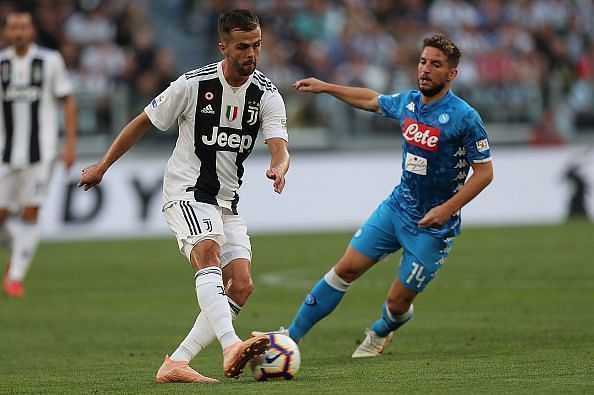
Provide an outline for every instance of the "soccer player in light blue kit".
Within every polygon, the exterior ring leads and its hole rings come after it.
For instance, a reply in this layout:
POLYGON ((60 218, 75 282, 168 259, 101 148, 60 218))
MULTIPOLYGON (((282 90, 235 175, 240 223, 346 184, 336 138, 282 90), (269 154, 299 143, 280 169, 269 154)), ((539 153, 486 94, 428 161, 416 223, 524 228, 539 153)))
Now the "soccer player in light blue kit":
POLYGON ((419 89, 391 95, 381 95, 371 89, 334 85, 311 77, 297 82, 292 86, 300 92, 327 93, 352 106, 396 119, 403 137, 402 177, 400 183, 354 235, 343 257, 314 287, 306 297, 288 329, 288 335, 298 342, 320 320, 334 310, 351 284, 377 262, 399 250, 403 250, 398 276, 391 285, 379 319, 372 325, 364 340, 353 354, 353 358, 380 356, 390 341, 394 331, 410 320, 413 314, 413 300, 428 284, 443 265, 449 253, 454 239, 460 232, 460 209, 474 198, 492 181, 493 172, 487 135, 478 113, 464 101, 453 94, 449 86, 457 75, 461 53, 455 44, 440 33, 424 40, 417 71, 419 89), (470 168, 474 171, 467 181, 470 168))

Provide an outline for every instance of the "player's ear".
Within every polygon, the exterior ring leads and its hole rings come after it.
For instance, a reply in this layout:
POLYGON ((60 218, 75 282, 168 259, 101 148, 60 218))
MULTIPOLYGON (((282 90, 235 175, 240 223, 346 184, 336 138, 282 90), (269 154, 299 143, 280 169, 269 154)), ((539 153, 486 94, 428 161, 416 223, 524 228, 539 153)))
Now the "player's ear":
POLYGON ((219 42, 218 45, 219 49, 222 54, 225 54, 227 47, 225 43, 223 42, 219 42))
POLYGON ((448 74, 447 81, 450 82, 454 80, 456 78, 458 71, 457 67, 451 68, 448 74))

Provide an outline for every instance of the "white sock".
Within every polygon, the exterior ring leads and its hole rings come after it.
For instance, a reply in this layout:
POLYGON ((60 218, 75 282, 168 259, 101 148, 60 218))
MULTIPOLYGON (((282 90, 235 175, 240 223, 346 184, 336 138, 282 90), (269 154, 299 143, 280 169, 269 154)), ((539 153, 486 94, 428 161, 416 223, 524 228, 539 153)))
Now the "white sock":
POLYGON ((199 305, 212 330, 219 341, 223 349, 241 340, 236 334, 232 324, 232 319, 227 297, 222 280, 222 272, 220 268, 211 266, 197 271, 195 277, 196 291, 199 305))
POLYGON ((13 238, 11 258, 10 268, 8 274, 9 281, 23 281, 28 271, 38 245, 40 236, 39 227, 37 222, 22 222, 17 226, 11 226, 12 238, 13 238))
MULTIPOLYGON (((206 316, 201 312, 198 316, 194 325, 186 337, 175 351, 170 358, 175 361, 184 361, 188 362, 196 356, 199 352, 205 348, 215 340, 216 340, 216 336, 211 328, 206 316)), ((232 319, 235 319, 239 313, 241 309, 239 305, 229 298, 228 299, 232 319)))
POLYGON ((332 267, 324 276, 324 280, 333 288, 337 290, 342 292, 346 292, 352 283, 347 282, 338 276, 332 267))

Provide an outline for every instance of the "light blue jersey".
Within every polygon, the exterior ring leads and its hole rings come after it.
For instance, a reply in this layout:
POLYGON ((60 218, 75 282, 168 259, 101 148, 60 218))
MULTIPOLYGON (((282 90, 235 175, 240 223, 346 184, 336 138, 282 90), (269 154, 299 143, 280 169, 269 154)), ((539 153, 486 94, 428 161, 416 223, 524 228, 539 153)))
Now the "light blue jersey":
MULTIPOLYGON (((491 160, 488 140, 486 131, 478 113, 469 105, 450 91, 437 102, 427 105, 422 103, 422 94, 415 89, 398 94, 379 96, 378 103, 382 113, 386 117, 397 119, 403 136, 403 153, 401 182, 394 189, 390 197, 397 201, 406 222, 416 228, 418 223, 431 208, 443 204, 462 188, 469 172, 471 163, 483 163, 491 160)), ((445 237, 454 236, 460 233, 461 213, 457 213, 445 224, 439 228, 422 229, 437 236, 445 237)))
POLYGON ((381 95, 378 100, 382 115, 398 120, 403 136, 403 154, 401 183, 395 187, 392 193, 371 215, 351 239, 350 246, 371 259, 376 261, 403 248, 403 253, 398 275, 401 283, 414 292, 421 292, 433 278, 446 261, 456 235, 460 233, 460 212, 456 213, 447 223, 440 227, 420 228, 418 223, 430 209, 444 203, 460 190, 468 176, 471 164, 491 161, 487 135, 478 113, 465 102, 449 91, 444 97, 435 103, 428 105, 422 103, 420 92, 412 90, 404 93, 392 95, 381 95))

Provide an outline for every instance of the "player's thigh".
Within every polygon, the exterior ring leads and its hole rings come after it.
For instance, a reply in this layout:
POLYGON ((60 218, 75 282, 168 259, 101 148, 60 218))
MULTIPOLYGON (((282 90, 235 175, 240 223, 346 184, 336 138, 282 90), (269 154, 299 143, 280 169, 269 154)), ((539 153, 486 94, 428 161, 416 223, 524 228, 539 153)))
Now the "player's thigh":
POLYGON ((251 262, 252 254, 250 239, 248 233, 247 225, 241 216, 233 214, 224 209, 222 217, 223 221, 223 226, 225 241, 221 246, 221 266, 224 267, 233 261, 238 260, 247 261, 248 267, 246 273, 249 274, 249 263, 251 262))
POLYGON ((417 293, 422 292, 425 288, 435 277, 439 269, 442 267, 446 260, 454 240, 454 237, 443 238, 434 236, 423 232, 413 233, 411 232, 402 237, 403 245, 403 251, 398 277, 402 285, 412 291, 417 293))
POLYGON ((53 169, 53 162, 38 162, 22 170, 19 174, 19 191, 17 199, 20 207, 37 208, 41 207, 45 202, 47 198, 53 169))
POLYGON ((366 257, 376 262, 383 259, 401 248, 401 244, 396 233, 396 229, 393 218, 398 215, 391 206, 390 201, 386 200, 380 204, 377 208, 356 232, 350 242, 348 246, 366 257))
POLYGON ((164 208, 163 213, 165 219, 176 238, 181 253, 191 261, 191 252, 198 243, 204 240, 212 240, 221 246, 225 243, 225 239, 221 208, 214 205, 192 201, 173 201, 167 203, 164 208))

